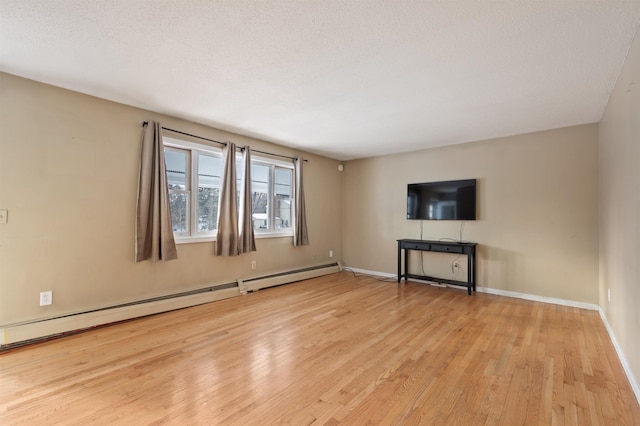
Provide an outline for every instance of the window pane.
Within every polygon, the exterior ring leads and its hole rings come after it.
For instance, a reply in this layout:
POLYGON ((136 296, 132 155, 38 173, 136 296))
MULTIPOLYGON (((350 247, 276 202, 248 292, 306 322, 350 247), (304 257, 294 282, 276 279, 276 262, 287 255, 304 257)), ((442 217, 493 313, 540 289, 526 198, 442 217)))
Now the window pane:
POLYGON ((198 231, 201 232, 213 231, 217 229, 217 215, 218 211, 219 189, 217 188, 210 188, 198 187, 198 231))
POLYGON ((275 167, 275 195, 280 196, 291 197, 292 193, 292 184, 291 186, 292 178, 292 170, 283 168, 275 167))
POLYGON ((291 200, 292 196, 292 186, 293 172, 291 169, 276 167, 275 170, 275 186, 275 229, 284 229, 292 227, 292 204, 291 200))
POLYGON ((169 189, 186 190, 188 181, 186 173, 187 171, 187 152, 165 149, 165 164, 169 189))
POLYGON ((222 168, 222 159, 219 157, 210 156, 210 155, 199 154, 198 159, 198 186, 211 188, 220 187, 222 168))
POLYGON ((237 197, 236 201, 238 210, 240 207, 240 198, 242 190, 243 177, 244 171, 244 163, 242 157, 238 156, 236 160, 236 179, 237 197))
POLYGON ((203 232, 214 231, 217 227, 217 219, 219 196, 219 190, 221 178, 222 162, 221 158, 203 154, 199 154, 198 159, 198 188, 197 209, 197 232, 203 232))
POLYGON ((188 193, 182 192, 169 193, 170 206, 172 221, 173 232, 189 232, 189 198, 188 193))
POLYGON ((276 208, 275 229, 284 229, 292 227, 292 221, 291 217, 292 207, 291 198, 289 197, 285 198, 285 197, 276 196, 275 200, 276 208))
POLYGON ((252 188, 258 188, 255 186, 259 184, 264 185, 259 187, 260 192, 267 192, 269 181, 270 168, 268 165, 256 164, 252 163, 251 166, 252 188))
POLYGON ((242 181, 244 169, 244 164, 243 159, 239 156, 236 160, 236 170, 237 188, 241 188, 240 187, 242 181))
POLYGON ((254 229, 268 230, 270 226, 269 221, 268 209, 269 189, 269 176, 270 168, 271 167, 259 164, 251 164, 252 184, 252 217, 254 229))

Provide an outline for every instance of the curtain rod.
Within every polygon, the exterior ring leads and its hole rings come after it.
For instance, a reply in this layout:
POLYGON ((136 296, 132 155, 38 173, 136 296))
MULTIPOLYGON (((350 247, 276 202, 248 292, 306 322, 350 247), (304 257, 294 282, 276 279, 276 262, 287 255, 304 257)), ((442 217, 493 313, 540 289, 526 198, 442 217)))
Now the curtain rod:
MULTIPOLYGON (((204 137, 188 133, 173 129, 161 126, 162 129, 168 131, 199 139, 204 140, 226 146, 228 142, 223 142, 204 137)), ((285 158, 293 160, 296 160, 296 157, 294 157, 278 154, 257 150, 252 149, 251 151, 257 153, 273 156, 285 158)), ((149 123, 146 121, 144 121, 141 123, 143 127, 149 123)), ((237 148, 242 150, 246 147, 242 146, 238 146, 237 148)), ((302 160, 305 162, 308 162, 307 158, 302 160)))

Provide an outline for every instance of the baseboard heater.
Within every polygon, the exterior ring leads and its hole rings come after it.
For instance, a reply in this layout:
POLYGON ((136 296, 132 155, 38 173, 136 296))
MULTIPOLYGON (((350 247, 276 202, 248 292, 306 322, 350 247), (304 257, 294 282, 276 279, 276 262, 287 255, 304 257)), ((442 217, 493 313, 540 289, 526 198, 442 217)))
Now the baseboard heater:
POLYGON ((256 291, 261 289, 307 279, 338 272, 340 271, 340 267, 338 263, 317 266, 291 271, 284 272, 260 277, 252 278, 243 281, 238 279, 238 286, 240 293, 245 293, 251 291, 256 291))
POLYGON ((104 325, 203 304, 238 296, 243 293, 329 274, 339 271, 338 263, 295 270, 233 282, 220 284, 199 289, 151 298, 49 318, 34 320, 0 327, 0 350, 5 350, 31 343, 93 328, 104 325))

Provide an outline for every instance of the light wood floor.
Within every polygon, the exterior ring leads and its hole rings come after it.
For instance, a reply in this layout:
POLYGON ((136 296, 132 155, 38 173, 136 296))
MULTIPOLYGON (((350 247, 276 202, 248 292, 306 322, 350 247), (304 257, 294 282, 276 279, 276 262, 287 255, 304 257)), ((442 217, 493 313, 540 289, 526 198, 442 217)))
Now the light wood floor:
POLYGON ((264 290, 249 295, 127 322, 0 353, 0 424, 108 424, 112 425, 169 424, 183 425, 206 424, 330 424, 472 424, 534 425, 640 424, 640 409, 597 312, 483 294, 468 296, 464 290, 438 288, 414 283, 399 285, 342 273, 264 290))

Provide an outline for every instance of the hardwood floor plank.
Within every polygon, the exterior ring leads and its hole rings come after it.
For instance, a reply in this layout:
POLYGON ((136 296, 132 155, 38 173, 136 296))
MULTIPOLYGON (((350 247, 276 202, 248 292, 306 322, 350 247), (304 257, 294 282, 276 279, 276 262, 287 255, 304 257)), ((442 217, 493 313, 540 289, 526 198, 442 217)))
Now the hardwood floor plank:
POLYGON ((0 424, 128 425, 133 424, 222 424, 226 425, 281 424, 403 424, 526 425, 549 424, 640 424, 640 409, 597 312, 479 293, 469 297, 464 291, 413 283, 397 284, 341 273, 250 293, 244 296, 134 320, 0 353, 0 424))

